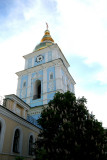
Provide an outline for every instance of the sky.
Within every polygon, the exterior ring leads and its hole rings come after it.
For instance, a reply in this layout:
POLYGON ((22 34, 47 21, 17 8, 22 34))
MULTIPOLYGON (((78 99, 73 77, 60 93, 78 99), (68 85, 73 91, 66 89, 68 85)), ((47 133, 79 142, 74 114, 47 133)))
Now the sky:
POLYGON ((17 76, 15 73, 24 69, 24 60, 23 56, 27 54, 32 52, 35 47, 40 41, 46 29, 46 21, 48 24, 51 35, 54 40, 58 45, 62 51, 69 63, 70 64, 69 71, 76 83, 75 88, 75 93, 77 98, 84 96, 87 100, 87 107, 90 113, 92 112, 95 116, 98 121, 102 122, 103 126, 107 128, 107 0, 54 0, 0 0, 0 76, 0 96, 4 97, 5 95, 12 94, 16 94, 17 84, 17 76))

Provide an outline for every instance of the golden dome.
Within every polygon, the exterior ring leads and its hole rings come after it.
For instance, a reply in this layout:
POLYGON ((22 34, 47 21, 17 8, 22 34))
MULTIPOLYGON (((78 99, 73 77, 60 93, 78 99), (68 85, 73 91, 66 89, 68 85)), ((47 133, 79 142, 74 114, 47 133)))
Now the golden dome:
POLYGON ((50 31, 48 30, 46 30, 44 35, 42 39, 41 38, 41 42, 48 41, 54 42, 54 41, 51 36, 50 33, 50 31))
POLYGON ((40 50, 54 44, 54 40, 52 38, 50 34, 50 31, 48 29, 48 25, 46 22, 47 28, 46 30, 45 30, 43 38, 42 38, 40 43, 37 45, 36 46, 34 49, 34 51, 40 50))

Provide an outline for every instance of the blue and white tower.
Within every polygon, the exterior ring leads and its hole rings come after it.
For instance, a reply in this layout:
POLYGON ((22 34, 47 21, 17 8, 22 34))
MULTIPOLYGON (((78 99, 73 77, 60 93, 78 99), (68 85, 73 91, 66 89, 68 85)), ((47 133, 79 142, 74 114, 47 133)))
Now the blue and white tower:
POLYGON ((41 41, 35 48, 32 53, 28 54, 24 56, 25 60, 25 69, 21 71, 16 73, 18 76, 17 96, 23 100, 25 102, 32 108, 29 112, 29 114, 35 118, 37 118, 40 114, 42 109, 47 106, 48 102, 52 99, 53 99, 55 93, 59 91, 60 92, 65 92, 68 90, 74 93, 74 88, 75 82, 68 70, 69 64, 58 45, 53 41, 47 26, 47 28, 43 37, 41 41))

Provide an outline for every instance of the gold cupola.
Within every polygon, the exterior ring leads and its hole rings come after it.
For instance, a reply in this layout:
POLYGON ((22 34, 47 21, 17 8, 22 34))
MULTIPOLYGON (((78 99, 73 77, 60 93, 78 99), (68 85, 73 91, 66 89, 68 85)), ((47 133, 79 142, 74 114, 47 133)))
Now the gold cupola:
POLYGON ((44 35, 42 39, 41 38, 41 42, 48 41, 54 42, 54 41, 51 36, 50 33, 50 31, 48 30, 46 30, 44 35))
POLYGON ((40 43, 37 45, 36 46, 34 49, 34 51, 40 50, 54 44, 54 40, 52 38, 50 34, 50 31, 48 29, 48 24, 46 23, 47 28, 46 29, 44 33, 44 34, 43 38, 42 38, 40 43))

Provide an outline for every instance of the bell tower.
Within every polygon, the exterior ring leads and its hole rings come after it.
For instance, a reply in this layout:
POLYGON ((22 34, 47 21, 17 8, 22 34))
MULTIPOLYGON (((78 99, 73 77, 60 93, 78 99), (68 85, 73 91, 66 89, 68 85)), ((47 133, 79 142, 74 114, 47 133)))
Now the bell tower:
POLYGON ((29 112, 29 114, 36 118, 40 113, 44 106, 46 106, 51 99, 53 99, 55 93, 59 91, 60 92, 65 92, 68 90, 74 93, 74 88, 75 82, 68 70, 69 64, 58 45, 56 44, 50 34, 50 32, 48 29, 48 25, 47 23, 47 27, 43 36, 40 43, 34 48, 33 52, 23 56, 25 59, 25 69, 21 71, 16 73, 18 77, 17 96, 23 100, 25 102, 32 108, 29 112))

